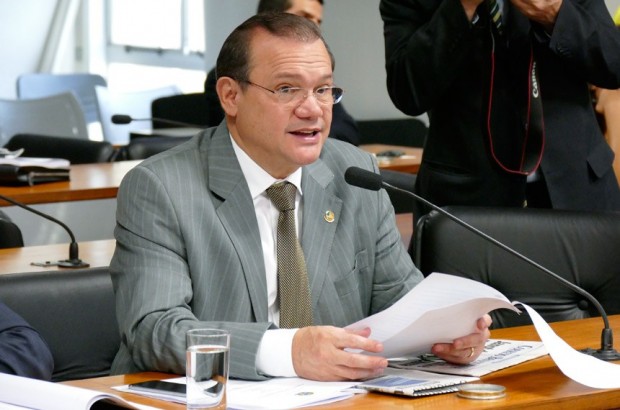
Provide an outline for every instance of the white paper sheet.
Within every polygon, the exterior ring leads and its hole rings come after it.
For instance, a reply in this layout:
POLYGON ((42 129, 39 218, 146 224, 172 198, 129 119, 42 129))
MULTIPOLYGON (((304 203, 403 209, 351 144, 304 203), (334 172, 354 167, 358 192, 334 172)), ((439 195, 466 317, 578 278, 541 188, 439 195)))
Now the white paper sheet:
MULTIPOLYGON (((520 302, 514 302, 515 304, 520 303, 528 312, 540 337, 552 358, 558 367, 566 376, 579 383, 592 388, 620 388, 620 365, 603 361, 575 350, 557 335, 539 314, 533 309, 527 305, 520 302)), ((603 327, 603 323, 601 319, 601 331, 603 327)))
POLYGON ((413 356, 428 353, 432 345, 439 342, 450 342, 457 338, 470 334, 475 330, 477 319, 494 309, 505 308, 520 312, 517 308, 513 306, 503 294, 488 285, 458 276, 436 273, 432 273, 398 301, 388 309, 354 323, 346 328, 358 330, 367 327, 371 329, 371 338, 381 341, 384 345, 384 351, 379 355, 388 357, 413 356))
POLYGON ((370 326, 372 338, 384 343, 384 351, 381 355, 388 357, 415 356, 430 352, 431 345, 438 342, 449 342, 457 338, 471 333, 475 328, 475 321, 484 314, 498 308, 506 308, 520 312, 513 304, 521 304, 527 310, 546 349, 556 364, 565 375, 575 381, 592 388, 620 388, 620 365, 602 361, 577 351, 571 347, 558 336, 534 309, 520 302, 510 303, 504 295, 490 286, 469 279, 434 272, 388 309, 350 325, 348 328, 358 329, 370 326))

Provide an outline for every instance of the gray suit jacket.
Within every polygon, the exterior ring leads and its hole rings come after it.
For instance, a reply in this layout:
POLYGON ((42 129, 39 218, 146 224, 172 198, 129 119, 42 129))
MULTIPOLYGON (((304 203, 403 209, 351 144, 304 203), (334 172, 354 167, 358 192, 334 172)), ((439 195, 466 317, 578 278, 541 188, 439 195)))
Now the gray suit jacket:
MULTIPOLYGON (((230 376, 248 379, 264 378, 255 368, 257 350, 264 332, 274 325, 268 322, 266 277, 258 228, 250 192, 234 153, 226 125, 210 128, 186 143, 146 160, 126 175, 119 189, 116 230, 117 247, 111 265, 122 344, 112 368, 113 374, 152 370, 185 374, 185 332, 191 328, 210 327, 228 329, 231 333, 231 355, 230 376)), ((346 143, 329 139, 324 146, 320 160, 303 168, 302 181, 304 205, 302 243, 309 275, 315 324, 343 326, 389 307, 423 278, 406 252, 395 224, 393 209, 385 191, 368 191, 347 185, 343 177, 346 167, 354 165, 378 172, 377 164, 370 155, 346 143), (323 218, 327 210, 334 212, 335 219, 331 224, 323 218)))

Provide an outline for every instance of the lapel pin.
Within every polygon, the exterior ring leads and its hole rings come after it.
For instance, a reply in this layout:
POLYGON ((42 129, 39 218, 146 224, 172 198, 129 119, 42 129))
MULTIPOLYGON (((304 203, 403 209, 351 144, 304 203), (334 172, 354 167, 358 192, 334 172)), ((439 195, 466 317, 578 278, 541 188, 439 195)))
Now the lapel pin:
POLYGON ((335 215, 333 211, 329 210, 324 213, 324 220, 329 223, 335 222, 334 221, 335 219, 335 215))

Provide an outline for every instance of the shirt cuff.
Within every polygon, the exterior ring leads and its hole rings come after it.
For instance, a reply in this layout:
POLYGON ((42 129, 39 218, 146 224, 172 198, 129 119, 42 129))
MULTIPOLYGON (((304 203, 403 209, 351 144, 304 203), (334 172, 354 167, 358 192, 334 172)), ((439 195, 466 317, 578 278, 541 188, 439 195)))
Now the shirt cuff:
POLYGON ((294 368, 292 358, 292 346, 293 338, 298 329, 272 329, 266 331, 262 339, 257 352, 256 365, 258 372, 271 377, 297 377, 294 368))

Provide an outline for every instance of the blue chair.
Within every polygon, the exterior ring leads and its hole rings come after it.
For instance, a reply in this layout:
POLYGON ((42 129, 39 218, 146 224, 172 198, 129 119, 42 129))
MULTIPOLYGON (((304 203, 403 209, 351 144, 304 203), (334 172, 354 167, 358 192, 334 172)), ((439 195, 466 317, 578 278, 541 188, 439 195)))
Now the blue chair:
POLYGON ((95 88, 100 116, 102 120, 103 138, 113 144, 128 144, 131 130, 150 128, 150 124, 146 125, 140 121, 136 121, 124 125, 112 124, 111 117, 116 114, 125 114, 137 119, 151 118, 151 103, 158 98, 173 95, 179 94, 180 90, 175 86, 170 86, 153 89, 128 92, 117 92, 109 90, 107 87, 97 86, 95 88))
POLYGON ((95 91, 95 86, 108 86, 106 81, 101 75, 86 73, 64 74, 31 73, 19 76, 17 80, 17 96, 21 99, 29 99, 45 97, 66 92, 73 92, 76 97, 79 104, 82 108, 87 123, 100 122, 95 91))
POLYGON ((73 93, 67 92, 52 96, 35 99, 21 100, 8 100, 0 99, 0 146, 4 146, 8 140, 16 134, 27 133, 55 136, 62 136, 75 138, 88 139, 88 132, 84 114, 73 93))

